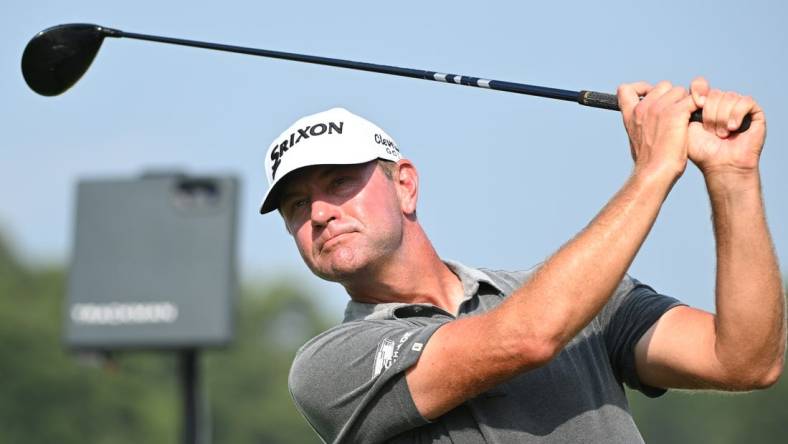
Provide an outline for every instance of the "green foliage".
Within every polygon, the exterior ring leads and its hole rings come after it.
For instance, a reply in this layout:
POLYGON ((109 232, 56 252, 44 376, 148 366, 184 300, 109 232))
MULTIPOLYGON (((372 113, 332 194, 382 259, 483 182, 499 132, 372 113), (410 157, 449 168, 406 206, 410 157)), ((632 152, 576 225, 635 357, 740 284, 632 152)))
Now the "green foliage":
POLYGON ((788 410, 785 405, 788 398, 788 378, 783 377, 778 384, 764 391, 737 394, 723 393, 672 391, 657 399, 649 399, 637 393, 629 392, 630 405, 637 424, 646 442, 661 443, 687 442, 720 444, 749 442, 754 443, 783 443, 788 432, 788 410))
MULTIPOLYGON (((107 444, 179 442, 180 407, 175 357, 170 353, 126 352, 106 360, 86 360, 64 349, 61 338, 65 277, 60 269, 31 269, 21 264, 0 238, 0 443, 90 443, 107 444)), ((235 342, 228 349, 203 352, 201 365, 209 434, 215 443, 313 443, 319 440, 295 409, 287 390, 287 373, 296 348, 329 325, 314 303, 293 285, 282 281, 245 289, 240 297, 235 342)), ((788 426, 788 377, 784 377, 776 386, 766 391, 735 395, 728 394, 672 392, 654 401, 635 393, 629 393, 633 415, 647 442, 758 443, 784 442, 788 426)))
POLYGON ((124 357, 112 371, 98 366, 80 364, 78 357, 65 350, 61 343, 61 304, 63 299, 64 277, 60 270, 28 270, 15 260, 5 243, 0 242, 0 381, 0 442, 17 443, 87 442, 96 443, 126 443, 151 442, 172 442, 177 438, 171 424, 175 421, 176 408, 172 374, 162 362, 162 357, 146 354, 124 357))
POLYGON ((290 364, 299 346, 326 328, 327 324, 311 301, 292 287, 284 283, 278 283, 266 287, 258 292, 246 294, 240 316, 236 342, 233 347, 225 351, 209 353, 206 368, 212 414, 211 420, 216 443, 303 443, 318 442, 317 436, 296 411, 287 388, 287 377, 290 364))
MULTIPOLYGON (((179 442, 181 420, 179 388, 175 356, 166 352, 120 352, 109 359, 86 358, 66 350, 61 341, 65 279, 63 269, 35 270, 22 265, 0 238, 0 443, 90 443, 107 444, 179 442)), ((287 389, 287 373, 296 348, 328 325, 308 297, 284 283, 275 283, 258 289, 246 289, 240 298, 236 340, 229 349, 204 352, 201 364, 206 417, 211 422, 207 429, 216 443, 302 443, 317 442, 316 436, 294 408, 287 389)))

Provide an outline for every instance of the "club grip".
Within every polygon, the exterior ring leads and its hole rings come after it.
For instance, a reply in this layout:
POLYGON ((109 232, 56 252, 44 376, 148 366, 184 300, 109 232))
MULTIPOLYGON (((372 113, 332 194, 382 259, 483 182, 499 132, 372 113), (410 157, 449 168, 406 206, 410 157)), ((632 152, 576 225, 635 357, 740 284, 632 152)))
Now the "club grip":
MULTIPOLYGON (((578 103, 587 106, 612 110, 619 110, 617 95, 611 94, 584 90, 579 92, 578 103)), ((740 133, 746 131, 750 126, 753 118, 749 114, 744 117, 739 128, 732 133, 740 133)), ((702 122, 702 110, 696 110, 691 115, 690 122, 702 122)))
POLYGON ((619 111, 617 95, 611 94, 584 90, 579 92, 578 103, 587 106, 619 111))
MULTIPOLYGON (((732 132, 735 133, 740 133, 746 131, 750 127, 752 120, 752 116, 748 113, 742 120, 740 127, 732 132)), ((697 110, 692 113, 690 118, 690 122, 698 122, 703 123, 702 114, 702 110, 697 110)))

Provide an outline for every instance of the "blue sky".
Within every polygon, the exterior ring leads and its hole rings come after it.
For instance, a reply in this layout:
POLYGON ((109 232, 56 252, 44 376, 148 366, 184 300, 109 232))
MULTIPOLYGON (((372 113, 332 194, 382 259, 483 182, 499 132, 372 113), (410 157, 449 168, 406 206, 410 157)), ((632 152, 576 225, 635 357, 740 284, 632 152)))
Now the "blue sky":
MULTIPOLYGON (((0 4, 0 228, 31 261, 66 260, 70 255, 76 180, 90 177, 135 176, 148 169, 172 168, 199 174, 236 174, 243 182, 239 246, 243 279, 252 280, 288 276, 304 285, 338 317, 346 300, 342 288, 310 276, 277 215, 258 216, 256 208, 266 188, 262 163, 268 143, 298 117, 340 105, 377 123, 391 134, 421 173, 420 219, 441 255, 476 266, 519 270, 539 263, 583 227, 626 180, 631 168, 626 136, 617 113, 551 100, 347 70, 129 40, 107 40, 87 74, 73 89, 55 99, 38 96, 26 87, 18 67, 25 43, 38 31, 59 23, 89 22, 130 31, 319 55, 570 89, 614 92, 620 82, 667 79, 686 86, 695 75, 703 74, 716 86, 753 95, 765 108, 769 127, 762 168, 767 213, 781 263, 788 263, 788 202, 786 194, 788 95, 784 86, 788 33, 785 29, 786 6, 778 1, 632 2, 459 2, 183 2, 11 1, 0 4)), ((662 292, 703 308, 713 310, 714 252, 708 201, 700 174, 691 166, 670 195, 653 230, 632 267, 631 274, 662 292)))

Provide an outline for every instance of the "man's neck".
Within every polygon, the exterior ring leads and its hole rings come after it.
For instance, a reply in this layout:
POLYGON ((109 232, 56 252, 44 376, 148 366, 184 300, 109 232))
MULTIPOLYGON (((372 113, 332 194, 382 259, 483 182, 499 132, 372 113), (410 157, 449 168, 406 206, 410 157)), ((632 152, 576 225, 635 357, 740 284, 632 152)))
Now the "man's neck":
POLYGON ((376 304, 396 302, 433 304, 455 315, 463 298, 463 286, 459 278, 439 257, 423 231, 419 230, 416 236, 387 261, 364 277, 348 282, 341 282, 350 296, 356 302, 376 304))

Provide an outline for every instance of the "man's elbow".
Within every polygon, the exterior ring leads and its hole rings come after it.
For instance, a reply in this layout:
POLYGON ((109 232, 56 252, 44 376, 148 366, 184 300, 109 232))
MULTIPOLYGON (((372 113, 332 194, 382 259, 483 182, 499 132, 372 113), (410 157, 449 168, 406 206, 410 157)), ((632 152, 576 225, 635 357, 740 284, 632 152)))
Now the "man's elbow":
POLYGON ((558 341, 547 339, 542 339, 538 340, 530 340, 527 344, 523 344, 522 356, 528 356, 528 367, 533 368, 545 366, 549 363, 561 352, 562 344, 558 341))
POLYGON ((764 372, 758 380, 755 389, 765 389, 770 387, 776 384, 779 380, 782 374, 784 366, 784 358, 781 358, 772 366, 764 372))
POLYGON ((730 379, 730 388, 736 391, 743 391, 762 390, 771 387, 777 383, 782 375, 784 364, 784 358, 780 358, 772 365, 759 368, 750 368, 745 371, 737 372, 737 374, 730 379))
POLYGON ((778 382, 782 375, 785 364, 785 353, 786 341, 784 338, 781 346, 775 354, 774 358, 770 365, 764 367, 760 373, 759 378, 757 378, 757 383, 754 389, 765 389, 774 385, 778 382))
POLYGON ((547 365, 562 351, 564 345, 558 332, 543 325, 532 326, 522 322, 512 322, 496 320, 492 323, 500 333, 496 332, 495 337, 500 338, 497 345, 503 349, 507 360, 516 364, 518 373, 547 365))
POLYGON ((518 355, 523 358, 522 361, 525 365, 522 370, 528 370, 544 366, 548 364, 561 353, 566 344, 561 337, 560 332, 551 331, 543 328, 533 329, 528 334, 521 336, 518 346, 518 355))

